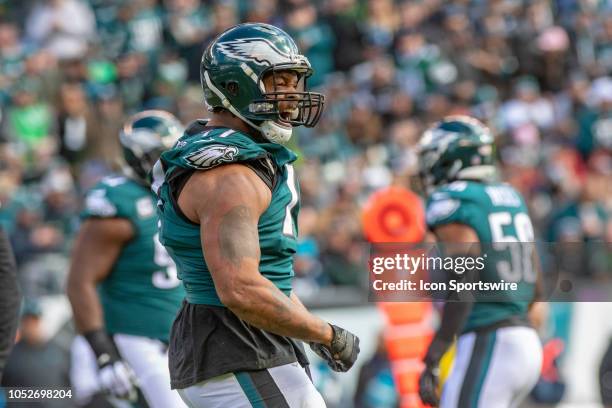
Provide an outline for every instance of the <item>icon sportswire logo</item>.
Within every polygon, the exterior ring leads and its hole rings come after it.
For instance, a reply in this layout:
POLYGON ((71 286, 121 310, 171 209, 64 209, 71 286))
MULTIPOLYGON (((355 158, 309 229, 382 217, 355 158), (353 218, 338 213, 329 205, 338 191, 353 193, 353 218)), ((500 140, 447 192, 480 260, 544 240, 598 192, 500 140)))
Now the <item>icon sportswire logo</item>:
POLYGON ((264 38, 246 38, 218 43, 219 51, 228 56, 235 59, 252 62, 256 64, 265 66, 290 62, 298 62, 305 57, 292 53, 286 53, 280 50, 271 42, 264 38))

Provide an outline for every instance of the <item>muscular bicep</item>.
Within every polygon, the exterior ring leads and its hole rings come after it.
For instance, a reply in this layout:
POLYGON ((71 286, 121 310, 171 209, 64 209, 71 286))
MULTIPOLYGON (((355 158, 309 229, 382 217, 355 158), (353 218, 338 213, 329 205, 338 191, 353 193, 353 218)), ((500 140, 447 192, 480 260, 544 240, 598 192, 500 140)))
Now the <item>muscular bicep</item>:
MULTIPOLYGON (((461 258, 466 257, 474 258, 480 256, 482 250, 478 236, 475 230, 467 225, 458 223, 449 223, 435 228, 434 233, 438 241, 438 249, 442 252, 445 257, 461 258)), ((475 270, 468 269, 463 271, 449 270, 448 279, 460 279, 465 282, 470 282, 474 281, 478 278, 475 270)), ((450 291, 449 296, 454 296, 450 291)))
POLYGON ((133 227, 127 219, 119 218, 111 218, 105 219, 89 218, 82 224, 73 249, 69 280, 73 282, 80 281, 99 282, 109 275, 115 262, 120 254, 122 247, 134 236, 133 227))
POLYGON ((199 223, 204 259, 213 280, 215 288, 221 302, 240 319, 262 330, 283 336, 330 345, 333 337, 333 331, 330 325, 310 313, 302 306, 291 299, 262 274, 259 269, 260 251, 258 231, 259 217, 268 208, 271 198, 270 188, 251 169, 239 164, 234 164, 194 173, 187 182, 178 199, 178 203, 185 214, 196 214, 199 223))
MULTIPOLYGON (((437 363, 452 341, 464 325, 473 307, 473 298, 463 293, 461 297, 457 292, 448 290, 447 299, 442 312, 442 318, 434 339, 431 344, 426 358, 437 363)), ((450 223, 435 227, 433 232, 445 256, 457 257, 470 256, 478 256, 481 250, 478 236, 475 230, 467 225, 458 223, 450 223)), ((469 270, 459 275, 451 271, 450 279, 460 279, 467 282, 474 281, 476 277, 469 270)))
POLYGON ((179 198, 179 204, 188 211, 195 214, 200 224, 201 241, 205 260, 222 301, 224 297, 247 285, 252 281, 261 278, 258 272, 260 253, 258 227, 259 218, 269 205, 271 194, 269 189, 253 171, 243 165, 227 165, 209 171, 195 173, 187 183, 179 198))

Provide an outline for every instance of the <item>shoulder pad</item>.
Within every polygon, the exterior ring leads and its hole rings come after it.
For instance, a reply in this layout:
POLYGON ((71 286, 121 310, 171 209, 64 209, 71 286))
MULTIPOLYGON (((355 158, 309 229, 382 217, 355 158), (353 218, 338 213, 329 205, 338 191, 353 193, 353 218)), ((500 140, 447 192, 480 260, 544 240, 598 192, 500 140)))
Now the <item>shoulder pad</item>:
POLYGON ((468 184, 469 185, 467 181, 454 181, 447 185, 446 188, 449 191, 454 191, 459 192, 464 191, 468 188, 468 184))
POLYGON ((145 196, 149 192, 143 192, 139 186, 128 178, 121 176, 110 176, 103 179, 87 193, 84 203, 84 207, 80 217, 85 218, 89 217, 108 218, 129 218, 133 215, 137 204, 141 207, 139 214, 145 210, 139 199, 144 198, 151 199, 145 196))
POLYGON ((456 222, 459 223, 470 224, 474 214, 476 214, 486 196, 480 184, 476 184, 466 181, 456 181, 437 188, 430 196, 427 204, 426 213, 426 222, 430 227, 438 225, 456 222))
POLYGON ((441 196, 436 199, 432 199, 427 206, 426 213, 426 221, 428 225, 433 225, 441 221, 449 218, 458 210, 461 205, 461 200, 447 196, 445 197, 441 196))
POLYGON ((469 201, 472 201, 469 192, 469 184, 464 181, 457 181, 441 186, 434 191, 429 198, 426 208, 426 223, 431 226, 451 222, 456 222, 461 220, 460 210, 463 204, 469 201))
POLYGON ((107 194, 107 190, 103 188, 94 188, 85 196, 83 216, 86 217, 115 217, 118 213, 118 208, 108 196, 107 194))
POLYGON ((117 175, 111 175, 104 177, 100 182, 100 184, 102 184, 112 188, 125 183, 127 182, 127 178, 123 176, 117 175))
POLYGON ((197 119, 189 124, 186 129, 185 131, 185 135, 190 136, 203 132, 205 129, 209 120, 207 119, 197 119))
POLYGON ((268 156, 267 152, 250 138, 242 133, 229 129, 217 129, 209 130, 180 141, 175 148, 176 158, 180 167, 184 167, 202 170, 209 169, 225 163, 234 163, 250 161, 268 156))
POLYGON ((443 185, 437 188, 431 195, 430 200, 438 200, 442 198, 452 198, 464 201, 478 201, 479 197, 478 196, 483 192, 479 189, 474 187, 471 182, 463 181, 455 181, 448 184, 443 185))

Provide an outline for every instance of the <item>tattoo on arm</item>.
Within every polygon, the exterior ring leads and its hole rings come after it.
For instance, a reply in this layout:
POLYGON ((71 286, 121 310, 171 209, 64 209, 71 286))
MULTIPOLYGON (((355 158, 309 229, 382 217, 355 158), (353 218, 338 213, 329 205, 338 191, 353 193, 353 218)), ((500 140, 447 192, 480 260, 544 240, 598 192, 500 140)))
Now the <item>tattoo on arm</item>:
POLYGON ((221 256, 238 268, 243 258, 259 258, 259 242, 257 230, 253 225, 253 214, 249 207, 243 205, 239 205, 234 207, 223 216, 219 226, 219 245, 221 256))
POLYGON ((259 272, 260 246, 258 230, 258 220, 261 213, 269 204, 269 199, 252 190, 255 184, 239 177, 232 179, 224 178, 223 189, 214 191, 217 200, 208 200, 198 214, 200 220, 203 251, 221 301, 239 318, 251 325, 278 335, 329 344, 333 335, 331 327, 321 319, 311 314, 300 304, 296 303, 259 272), (236 191, 243 192, 236 197, 236 191), (224 195, 232 194, 231 198, 224 195))

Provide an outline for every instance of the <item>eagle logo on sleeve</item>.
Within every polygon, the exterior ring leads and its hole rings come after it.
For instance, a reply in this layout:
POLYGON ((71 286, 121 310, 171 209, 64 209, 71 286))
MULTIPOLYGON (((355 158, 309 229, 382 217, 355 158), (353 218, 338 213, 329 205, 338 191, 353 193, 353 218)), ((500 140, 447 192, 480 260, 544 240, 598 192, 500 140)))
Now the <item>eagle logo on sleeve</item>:
POLYGON ((219 144, 213 144, 204 147, 186 156, 185 158, 189 165, 192 167, 200 169, 206 169, 218 166, 223 163, 234 161, 234 157, 238 154, 238 148, 234 146, 230 146, 219 144))
POLYGON ((85 207, 88 212, 93 215, 101 217, 112 217, 116 215, 118 211, 114 203, 112 203, 106 195, 106 191, 103 189, 96 189, 91 191, 86 197, 85 202, 85 207))
POLYGON ((444 199, 433 201, 428 207, 426 213, 426 220, 428 224, 432 224, 438 221, 446 218, 453 214, 460 206, 461 202, 458 200, 450 198, 444 198, 444 199))

